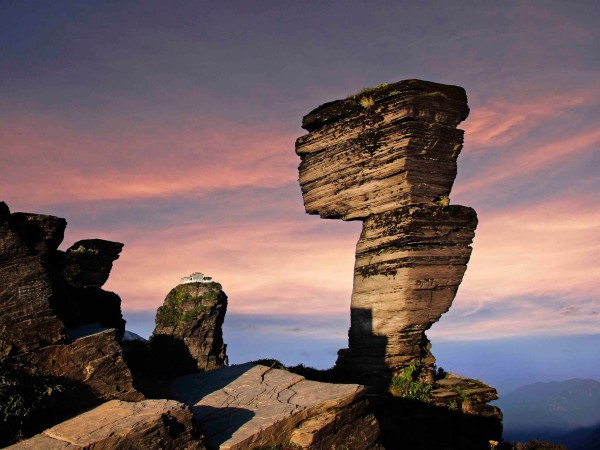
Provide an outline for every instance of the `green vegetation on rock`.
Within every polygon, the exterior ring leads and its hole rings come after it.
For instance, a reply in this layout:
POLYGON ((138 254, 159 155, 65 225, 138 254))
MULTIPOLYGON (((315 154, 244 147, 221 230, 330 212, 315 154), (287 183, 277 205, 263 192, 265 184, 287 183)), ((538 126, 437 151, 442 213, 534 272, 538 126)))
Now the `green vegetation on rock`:
POLYGON ((55 394, 62 391, 62 387, 51 379, 36 373, 24 364, 19 363, 0 357, 0 428, 2 432, 0 442, 20 437, 26 432, 27 428, 37 420, 48 406, 55 394))
POLYGON ((171 290, 167 296, 163 305, 157 309, 156 322, 157 327, 173 327, 177 329, 183 327, 190 325, 198 316, 209 311, 219 300, 222 293, 220 283, 191 283, 179 285, 171 290))
POLYGON ((395 396, 407 398, 424 402, 429 402, 429 394, 432 389, 432 384, 420 382, 418 377, 422 369, 421 364, 413 360, 408 367, 404 368, 400 374, 392 377, 389 387, 389 391, 395 396))

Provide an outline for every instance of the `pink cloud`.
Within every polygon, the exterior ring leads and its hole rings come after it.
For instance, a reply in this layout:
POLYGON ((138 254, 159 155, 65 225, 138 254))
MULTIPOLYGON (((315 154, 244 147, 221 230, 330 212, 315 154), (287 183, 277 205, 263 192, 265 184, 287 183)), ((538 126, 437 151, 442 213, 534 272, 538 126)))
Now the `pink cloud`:
POLYGON ((295 136, 275 126, 243 126, 215 120, 188 120, 177 126, 144 123, 125 128, 118 123, 110 124, 92 132, 75 130, 65 123, 42 118, 21 118, 3 121, 0 125, 0 139, 2 146, 0 161, 5 171, 5 197, 11 201, 32 201, 32 195, 38 203, 64 200, 67 195, 70 200, 126 199, 164 197, 179 193, 249 186, 277 186, 295 180, 295 168, 298 162, 293 150, 295 136))
POLYGON ((589 104, 592 98, 597 97, 598 93, 598 86, 592 89, 558 92, 543 90, 520 92, 511 92, 508 96, 494 97, 473 108, 463 127, 465 131, 465 145, 467 151, 477 153, 488 151, 490 147, 500 147, 515 141, 519 137, 548 120, 564 116, 566 110, 589 104))
POLYGON ((515 147, 492 164, 482 168, 474 177, 461 182, 453 189, 452 194, 459 195, 477 192, 479 196, 486 196, 485 189, 491 189, 499 183, 507 183, 511 180, 529 178, 536 175, 542 177, 541 171, 558 165, 579 154, 596 151, 600 148, 600 128, 591 128, 558 140, 549 141, 544 139, 539 140, 534 144, 522 144, 515 147))
MULTIPOLYGON (((176 285, 180 277, 197 270, 206 272, 222 283, 230 299, 230 311, 241 313, 282 314, 346 314, 349 310, 355 244, 359 233, 356 224, 329 222, 329 228, 341 230, 333 238, 331 233, 311 234, 316 218, 309 218, 301 223, 281 221, 274 223, 244 224, 233 226, 226 224, 212 228, 195 225, 159 230, 140 234, 132 230, 125 233, 126 246, 121 257, 116 264, 106 287, 120 293, 125 311, 154 309, 161 304, 167 292, 176 285)), ((323 230, 328 229, 328 224, 323 222, 323 230)))
POLYGON ((559 198, 535 205, 529 205, 481 215, 474 243, 474 251, 461 290, 461 297, 468 301, 498 301, 502 298, 520 296, 554 296, 573 299, 595 297, 600 273, 600 203, 597 198, 591 197, 574 200, 559 198))

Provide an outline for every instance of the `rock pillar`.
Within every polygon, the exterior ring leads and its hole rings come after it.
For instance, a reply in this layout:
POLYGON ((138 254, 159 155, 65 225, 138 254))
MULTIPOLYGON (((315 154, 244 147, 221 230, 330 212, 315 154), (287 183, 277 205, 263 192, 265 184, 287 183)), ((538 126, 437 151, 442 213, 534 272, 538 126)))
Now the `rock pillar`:
POLYGON ((363 230, 357 244, 348 349, 340 350, 337 363, 352 379, 368 385, 379 385, 417 359, 424 367, 423 376, 431 380, 434 361, 425 332, 449 309, 461 282, 471 253, 471 244, 477 223, 476 212, 469 207, 449 205, 449 195, 456 175, 457 159, 463 145, 463 131, 456 126, 467 117, 469 111, 465 92, 462 88, 417 80, 408 80, 364 90, 351 97, 322 105, 304 117, 302 125, 309 133, 296 140, 296 152, 301 158, 299 176, 306 212, 328 218, 363 221, 363 230))

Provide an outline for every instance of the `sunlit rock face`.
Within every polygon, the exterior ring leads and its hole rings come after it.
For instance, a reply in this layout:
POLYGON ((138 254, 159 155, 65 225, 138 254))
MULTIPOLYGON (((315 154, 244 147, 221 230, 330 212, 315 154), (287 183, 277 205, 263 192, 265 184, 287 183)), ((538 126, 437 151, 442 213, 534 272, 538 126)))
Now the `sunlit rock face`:
POLYGON ((463 131, 455 127, 469 115, 466 94, 462 88, 417 80, 408 80, 363 91, 346 99, 324 104, 303 118, 303 127, 310 132, 296 141, 296 152, 301 158, 299 176, 306 212, 324 217, 363 221, 363 231, 357 244, 348 349, 340 350, 337 365, 357 381, 370 385, 382 385, 414 360, 424 365, 423 377, 432 379, 432 369, 435 359, 431 356, 425 332, 450 308, 469 261, 477 218, 475 211, 468 207, 449 205, 449 196, 456 174, 456 162, 463 144, 463 131))

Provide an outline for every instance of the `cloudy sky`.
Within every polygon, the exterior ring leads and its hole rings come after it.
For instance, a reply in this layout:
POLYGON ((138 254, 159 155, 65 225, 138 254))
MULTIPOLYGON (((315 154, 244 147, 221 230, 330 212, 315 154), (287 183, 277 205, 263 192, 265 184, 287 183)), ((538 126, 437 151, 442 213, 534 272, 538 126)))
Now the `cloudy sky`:
MULTIPOLYGON (((450 202, 474 207, 480 215, 472 259, 453 307, 428 334, 437 342, 531 339, 600 334, 598 283, 600 279, 600 4, 596 1, 280 1, 69 1, 7 1, 0 1, 0 197, 13 210, 65 216, 69 224, 63 249, 82 238, 98 237, 126 243, 106 288, 119 293, 130 328, 143 334, 151 333, 154 311, 181 276, 200 270, 220 281, 230 299, 226 339, 238 360, 259 351, 269 355, 269 340, 292 339, 307 363, 331 365, 347 333, 354 249, 361 225, 305 215, 299 188, 294 140, 305 132, 300 128, 301 117, 320 104, 381 83, 418 78, 465 87, 472 113, 462 125, 467 134, 450 202)), ((597 345, 589 345, 588 353, 600 359, 597 345)))

